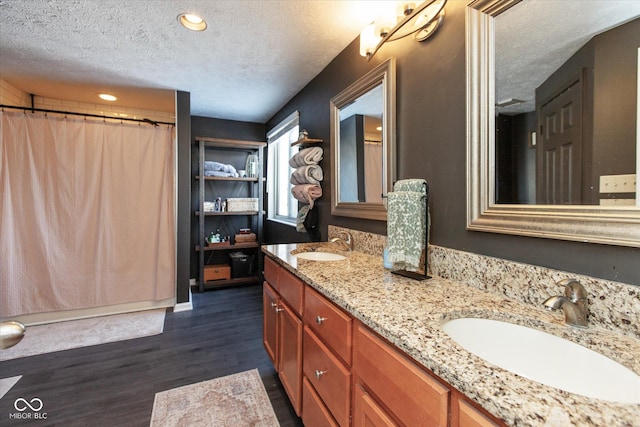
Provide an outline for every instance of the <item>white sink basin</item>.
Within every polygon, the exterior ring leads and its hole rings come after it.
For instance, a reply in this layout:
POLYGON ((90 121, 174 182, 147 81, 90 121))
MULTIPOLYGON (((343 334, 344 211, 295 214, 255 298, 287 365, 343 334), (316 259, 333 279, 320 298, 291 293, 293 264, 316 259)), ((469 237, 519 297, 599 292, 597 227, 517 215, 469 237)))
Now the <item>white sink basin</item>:
POLYGON ((337 261, 346 259, 346 257, 342 255, 328 252, 301 252, 297 253, 291 253, 296 257, 307 260, 320 261, 337 261))
POLYGON ((471 318, 460 318, 444 322, 443 329, 451 338, 468 351, 497 366, 534 381, 569 392, 593 398, 615 402, 640 404, 640 376, 629 369, 596 352, 559 337, 527 327, 489 319, 471 318))

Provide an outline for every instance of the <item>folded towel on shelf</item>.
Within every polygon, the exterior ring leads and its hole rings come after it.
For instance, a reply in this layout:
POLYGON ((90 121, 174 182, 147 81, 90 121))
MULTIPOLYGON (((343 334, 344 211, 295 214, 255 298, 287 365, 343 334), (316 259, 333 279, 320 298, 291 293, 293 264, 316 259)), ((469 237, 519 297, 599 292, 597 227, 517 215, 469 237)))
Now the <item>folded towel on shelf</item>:
POLYGON ((225 172, 221 171, 217 171, 205 170, 204 173, 205 176, 226 177, 238 177, 239 175, 236 171, 236 173, 225 172))
POLYGON ((421 267, 421 258, 426 247, 427 210, 425 193, 418 191, 394 191, 388 193, 387 234, 388 258, 396 270, 419 271, 421 267))
POLYGON ((205 176, 230 176, 237 177, 239 176, 234 166, 214 161, 205 161, 204 166, 205 176), (206 175, 208 171, 212 172, 214 171, 219 172, 223 172, 231 175, 206 175))
POLYGON ((294 197, 300 202, 309 204, 311 210, 315 200, 322 196, 322 189, 319 185, 315 184, 302 184, 300 185, 296 185, 291 188, 291 192, 294 197))
POLYGON ((301 150, 293 156, 291 158, 289 161, 290 166, 293 168, 297 168, 302 166, 316 164, 323 159, 323 149, 320 147, 310 147, 301 150))
POLYGON ((323 172, 320 166, 316 165, 309 165, 296 168, 291 176, 290 182, 294 185, 305 184, 319 184, 323 179, 323 172))

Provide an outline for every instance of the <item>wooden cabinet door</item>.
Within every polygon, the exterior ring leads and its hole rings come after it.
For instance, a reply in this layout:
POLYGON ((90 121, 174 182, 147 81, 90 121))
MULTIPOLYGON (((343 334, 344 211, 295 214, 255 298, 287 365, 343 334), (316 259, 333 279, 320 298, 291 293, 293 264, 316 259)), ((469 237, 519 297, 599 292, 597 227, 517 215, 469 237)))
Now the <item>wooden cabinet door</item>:
POLYGON ((360 385, 356 385, 354 397, 353 420, 353 427, 397 427, 397 425, 391 418, 375 401, 371 396, 364 391, 360 385))
POLYGON ((282 302, 280 308, 283 310, 279 312, 279 329, 280 327, 278 362, 277 369, 284 388, 288 395, 294 409, 297 415, 301 416, 302 356, 302 342, 303 326, 302 322, 290 308, 282 302))
POLYGON ((263 342, 266 352, 277 370, 278 330, 278 295, 274 289, 266 282, 264 282, 263 287, 263 342))

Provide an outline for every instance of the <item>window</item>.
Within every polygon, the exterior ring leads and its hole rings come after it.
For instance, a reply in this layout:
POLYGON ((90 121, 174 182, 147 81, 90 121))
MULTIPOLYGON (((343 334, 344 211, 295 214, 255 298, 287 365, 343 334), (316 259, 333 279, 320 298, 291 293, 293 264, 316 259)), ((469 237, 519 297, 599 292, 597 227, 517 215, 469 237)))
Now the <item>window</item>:
POLYGON ((293 169, 289 166, 289 159, 298 151, 290 144, 298 140, 299 132, 299 113, 296 111, 267 133, 268 149, 267 182, 268 204, 268 219, 295 226, 298 208, 297 200, 291 194, 290 177, 293 169))

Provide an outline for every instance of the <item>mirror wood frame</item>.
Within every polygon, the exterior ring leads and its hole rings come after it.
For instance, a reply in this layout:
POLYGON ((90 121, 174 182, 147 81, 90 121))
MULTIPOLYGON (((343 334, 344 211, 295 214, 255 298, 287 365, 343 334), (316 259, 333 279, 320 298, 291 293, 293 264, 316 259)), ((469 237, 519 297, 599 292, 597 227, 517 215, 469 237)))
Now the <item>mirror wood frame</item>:
POLYGON ((495 152, 494 148, 495 132, 494 108, 495 100, 494 70, 494 38, 493 19, 503 11, 517 4, 521 0, 473 0, 466 5, 467 117, 467 230, 546 238, 633 247, 640 247, 640 208, 631 206, 606 207, 593 205, 519 205, 495 204, 495 152))
POLYGON ((396 115, 395 111, 396 101, 396 62, 394 57, 390 57, 330 100, 331 142, 331 166, 332 176, 331 215, 386 221, 387 215, 384 203, 350 202, 340 202, 340 185, 339 172, 340 152, 339 148, 340 134, 340 110, 374 87, 381 84, 383 95, 383 127, 382 134, 384 147, 382 164, 383 172, 383 187, 387 192, 392 191, 392 186, 396 179, 396 135, 396 115))

